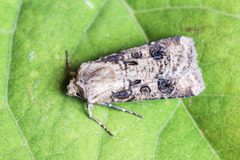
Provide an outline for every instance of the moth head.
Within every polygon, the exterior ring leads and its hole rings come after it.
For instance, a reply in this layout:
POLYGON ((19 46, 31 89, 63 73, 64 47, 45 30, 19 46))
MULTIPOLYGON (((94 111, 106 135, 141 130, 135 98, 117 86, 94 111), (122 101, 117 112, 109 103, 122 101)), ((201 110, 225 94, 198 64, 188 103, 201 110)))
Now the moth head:
POLYGON ((82 99, 86 99, 84 97, 84 92, 82 88, 77 85, 76 84, 76 80, 74 77, 71 81, 70 79, 70 82, 68 86, 67 87, 67 91, 68 89, 67 95, 71 96, 75 96, 82 99))

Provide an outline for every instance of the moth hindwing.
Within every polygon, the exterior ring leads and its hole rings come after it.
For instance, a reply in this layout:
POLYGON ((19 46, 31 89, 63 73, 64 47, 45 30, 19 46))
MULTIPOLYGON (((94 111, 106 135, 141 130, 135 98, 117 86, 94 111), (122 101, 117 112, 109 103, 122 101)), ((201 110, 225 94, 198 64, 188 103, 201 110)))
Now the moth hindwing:
POLYGON ((195 96, 201 93, 205 87, 201 72, 196 61, 197 55, 192 38, 183 36, 181 37, 176 37, 159 40, 140 46, 121 51, 99 59, 95 61, 90 61, 82 64, 77 72, 72 72, 68 57, 68 67, 72 77, 68 86, 67 85, 68 95, 78 97, 88 101, 88 109, 89 117, 93 119, 107 131, 111 135, 113 134, 98 120, 92 115, 91 108, 96 104, 107 106, 136 115, 142 118, 142 116, 138 114, 110 104, 110 102, 121 102, 138 101, 159 99, 180 98, 195 96))

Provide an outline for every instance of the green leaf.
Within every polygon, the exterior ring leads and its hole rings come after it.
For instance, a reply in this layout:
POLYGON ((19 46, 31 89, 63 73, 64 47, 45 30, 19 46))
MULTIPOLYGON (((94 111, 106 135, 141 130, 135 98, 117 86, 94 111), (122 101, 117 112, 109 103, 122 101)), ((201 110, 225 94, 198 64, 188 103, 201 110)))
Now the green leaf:
POLYGON ((1 119, 0 158, 5 159, 159 159, 237 159, 240 155, 240 117, 240 94, 240 58, 239 54, 240 46, 240 23, 239 19, 240 1, 202 1, 198 0, 188 1, 160 1, 150 0, 146 1, 120 0, 79 0, 68 1, 60 0, 48 1, 26 0, 20 1, 14 0, 10 1, 2 0, 0 4, 0 33, 1 37, 0 58, 0 115, 1 119), (145 101, 141 103, 144 107, 134 102, 120 103, 116 105, 143 115, 143 119, 102 106, 95 106, 92 113, 110 129, 114 137, 109 136, 105 131, 92 120, 87 117, 86 102, 66 95, 66 86, 69 82, 66 70, 66 60, 65 49, 69 50, 72 67, 77 70, 82 62, 94 60, 106 55, 116 52, 123 47, 126 49, 159 39, 183 35, 194 38, 199 64, 202 70, 206 88, 204 92, 198 96, 190 98, 180 99, 145 101))

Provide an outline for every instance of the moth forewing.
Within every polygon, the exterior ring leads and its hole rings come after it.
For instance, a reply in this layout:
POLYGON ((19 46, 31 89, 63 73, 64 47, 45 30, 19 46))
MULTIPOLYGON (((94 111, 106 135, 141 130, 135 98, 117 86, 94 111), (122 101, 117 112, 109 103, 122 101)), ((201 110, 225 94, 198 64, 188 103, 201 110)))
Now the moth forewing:
MULTIPOLYGON (((120 102, 137 101, 157 99, 180 98, 195 96, 201 93, 205 87, 200 69, 199 69, 196 58, 197 54, 195 49, 193 40, 190 38, 182 36, 183 37, 176 37, 159 40, 137 47, 118 52, 94 61, 83 63, 78 70, 77 75, 73 77, 68 86, 68 95, 75 96, 80 95, 88 101, 88 110, 89 116, 95 120, 100 125, 111 135, 111 133, 102 123, 92 116, 91 109, 94 104, 98 104, 110 107, 142 117, 141 115, 110 104, 109 102, 120 102)), ((71 68, 68 60, 69 70, 71 68)))

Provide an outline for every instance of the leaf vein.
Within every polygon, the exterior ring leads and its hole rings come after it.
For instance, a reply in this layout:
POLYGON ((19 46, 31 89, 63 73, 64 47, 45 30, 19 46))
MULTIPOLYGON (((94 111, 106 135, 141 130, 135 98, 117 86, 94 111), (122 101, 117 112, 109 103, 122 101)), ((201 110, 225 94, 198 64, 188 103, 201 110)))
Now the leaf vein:
POLYGON ((23 134, 23 133, 19 125, 18 124, 17 120, 15 118, 15 116, 14 116, 12 111, 8 103, 8 87, 10 71, 11 57, 12 53, 13 41, 13 37, 16 30, 19 17, 22 4, 22 0, 19 0, 19 3, 17 12, 16 17, 13 28, 11 32, 11 37, 9 50, 8 63, 7 71, 6 86, 5 94, 6 98, 5 96, 6 101, 6 105, 10 114, 11 114, 11 116, 17 127, 19 132, 20 132, 21 136, 23 139, 26 147, 30 154, 32 159, 35 159, 31 150, 28 144, 28 142, 24 135, 23 134))
POLYGON ((89 29, 98 15, 101 10, 105 5, 108 1, 109 0, 106 0, 102 2, 100 6, 97 10, 93 17, 83 31, 83 34, 79 41, 77 43, 73 50, 70 54, 70 56, 74 53, 77 47, 81 42, 86 35, 87 30, 89 29))
POLYGON ((193 124, 196 128, 203 139, 207 144, 213 153, 216 157, 216 158, 220 160, 220 158, 213 147, 212 146, 203 134, 195 121, 191 114, 190 114, 182 100, 183 99, 179 99, 179 100, 181 103, 183 107, 183 108, 187 114, 189 118, 190 118, 193 123, 193 124))
POLYGON ((231 17, 235 18, 240 19, 240 15, 238 15, 226 12, 213 8, 205 6, 200 5, 198 6, 169 6, 157 8, 146 9, 138 10, 134 11, 134 13, 144 13, 149 12, 160 11, 170 9, 203 9, 215 12, 215 13, 220 14, 231 17))
POLYGON ((159 141, 159 138, 161 133, 165 127, 166 125, 173 116, 176 111, 178 108, 180 104, 180 102, 178 102, 178 103, 170 115, 166 120, 163 125, 159 128, 159 133, 158 131, 157 137, 155 141, 153 155, 153 159, 155 159, 155 155, 158 141, 159 141))
POLYGON ((124 1, 126 0, 122 0, 122 2, 125 7, 129 13, 137 27, 140 31, 143 36, 143 37, 147 44, 148 42, 149 44, 149 40, 146 34, 138 21, 135 16, 134 13, 133 9, 124 1))

